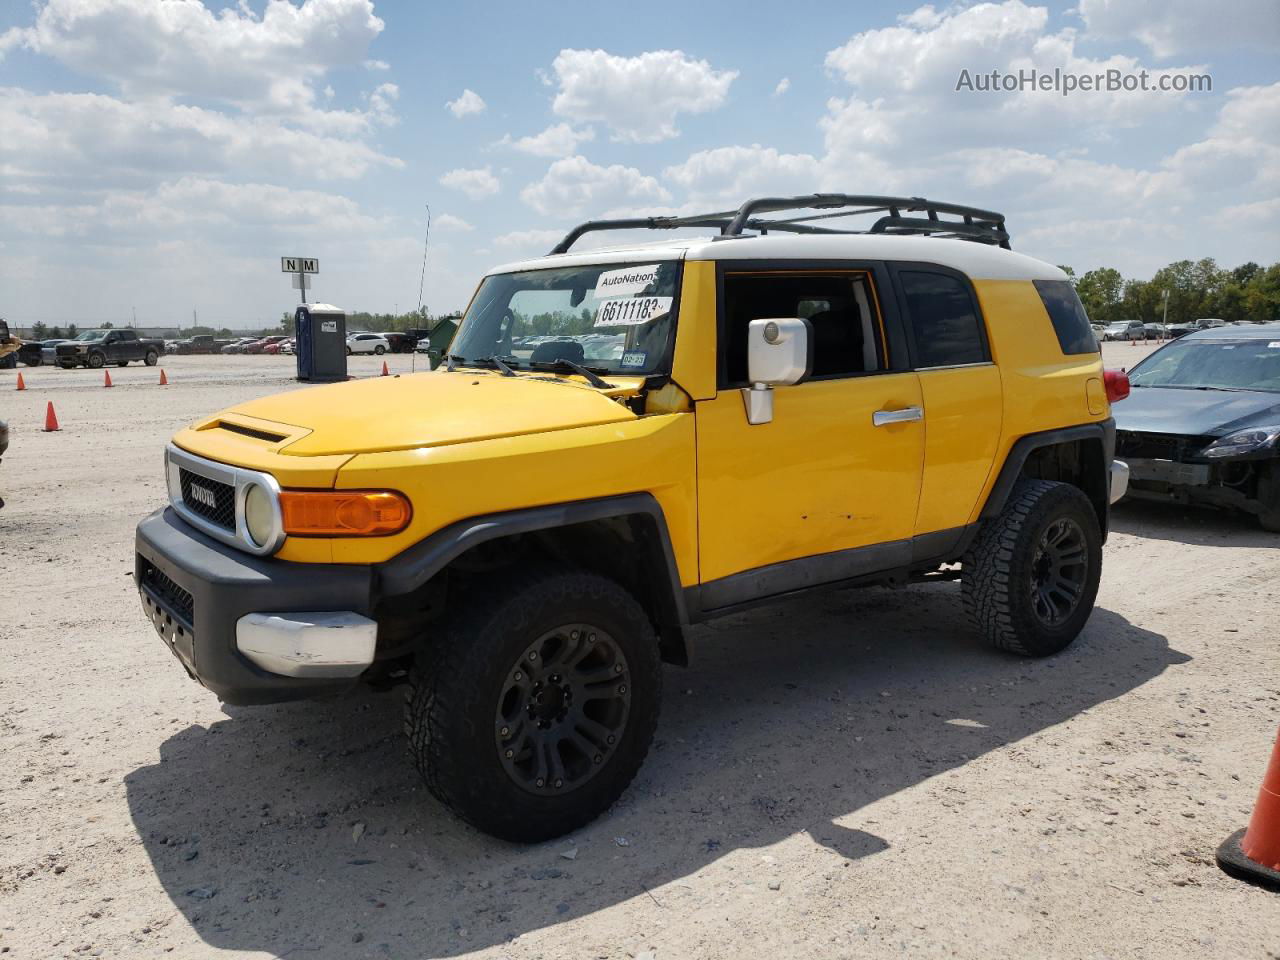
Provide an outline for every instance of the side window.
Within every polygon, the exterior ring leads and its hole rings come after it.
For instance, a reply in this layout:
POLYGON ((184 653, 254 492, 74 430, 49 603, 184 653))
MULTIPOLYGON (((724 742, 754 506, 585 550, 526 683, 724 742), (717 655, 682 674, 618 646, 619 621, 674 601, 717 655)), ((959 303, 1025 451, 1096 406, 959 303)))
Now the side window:
POLYGON ((875 310, 876 299, 871 289, 871 276, 864 271, 814 273, 725 273, 723 285, 724 351, 722 358, 722 382, 727 386, 744 386, 747 382, 747 331, 753 319, 798 317, 808 320, 813 333, 814 378, 850 376, 874 372, 885 368, 882 328, 875 310))
POLYGON ((898 275, 906 302, 907 311, 916 346, 916 366, 920 368, 980 363, 988 359, 982 334, 981 323, 967 285, 953 275, 927 271, 903 270, 898 275))
POLYGON ((1035 280, 1034 283, 1052 323, 1062 351, 1066 355, 1097 353, 1099 348, 1086 312, 1075 290, 1067 280, 1035 280))
POLYGON ((136 331, 124 330, 126 331, 120 331, 117 336, 122 341, 136 341, 136 331))

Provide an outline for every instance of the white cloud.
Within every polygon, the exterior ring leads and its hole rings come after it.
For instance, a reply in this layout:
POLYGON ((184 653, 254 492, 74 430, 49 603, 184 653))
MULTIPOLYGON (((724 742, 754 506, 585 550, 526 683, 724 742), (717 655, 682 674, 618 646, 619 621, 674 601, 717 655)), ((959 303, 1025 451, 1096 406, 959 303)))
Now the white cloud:
POLYGON ((444 186, 461 191, 472 199, 478 199, 499 193, 501 186, 500 181, 494 176, 489 167, 475 169, 454 169, 441 176, 438 181, 444 186))
POLYGON ((378 59, 365 59, 362 64, 366 70, 375 71, 388 71, 391 65, 385 61, 378 59))
POLYGON ((549 216, 576 216, 585 210, 598 211, 639 202, 669 202, 670 194, 652 177, 641 174, 637 169, 617 164, 606 167, 593 164, 581 156, 572 156, 555 161, 541 180, 524 188, 520 198, 539 213, 549 216))
POLYGON ((509 146, 515 150, 536 156, 549 157, 563 157, 576 153, 580 143, 595 140, 595 130, 590 127, 577 129, 566 123, 561 123, 549 127, 537 134, 513 140, 509 135, 498 143, 502 146, 509 146))
POLYGON ((445 106, 455 117, 460 119, 466 116, 481 113, 486 109, 486 103, 480 96, 470 89, 464 89, 461 95, 455 100, 447 102, 445 106))
POLYGON ((693 60, 681 51, 650 51, 631 58, 613 55, 603 50, 566 50, 562 50, 552 64, 559 90, 553 102, 553 112, 578 123, 602 123, 611 129, 614 141, 648 143, 674 138, 680 134, 674 122, 680 113, 699 114, 721 107, 738 72, 730 70, 716 71, 704 60, 693 60))
POLYGON ((790 88, 791 82, 788 77, 783 77, 778 82, 774 89, 773 96, 778 97, 784 95, 790 88))
POLYGON ((369 44, 383 30, 384 23, 374 14, 372 0, 306 0, 300 6, 279 2, 268 2, 260 18, 245 5, 223 9, 216 13, 197 0, 172 0, 163 3, 132 0, 46 0, 31 27, 13 28, 0 41, 0 48, 21 46, 54 59, 75 72, 115 84, 128 97, 193 97, 234 103, 243 107, 296 112, 310 107, 314 99, 313 83, 332 68, 362 63, 369 44))
POLYGON ((519 251, 536 250, 542 252, 549 249, 561 240, 567 231, 563 230, 534 229, 511 232, 497 236, 493 241, 493 246, 506 250, 515 250, 519 251))
POLYGON ((1157 57, 1168 57, 1189 51, 1222 50, 1242 47, 1275 51, 1280 50, 1280 17, 1274 0, 1233 0, 1228 9, 1198 0, 1081 0, 1078 10, 1090 36, 1106 40, 1137 38, 1157 57))
POLYGON ((0 171, 5 179, 40 187, 77 189, 156 182, 185 173, 302 177, 320 179, 353 179, 376 167, 399 167, 403 164, 359 141, 323 136, 283 125, 274 118, 233 116, 216 111, 164 102, 129 103, 107 95, 71 93, 36 94, 17 88, 0 88, 0 127, 7 132, 0 140, 0 171))
POLYGON ((464 219, 448 213, 443 213, 434 218, 433 222, 433 226, 441 230, 448 232, 472 232, 475 228, 473 225, 464 219))
POLYGON ((821 175, 819 159, 807 154, 786 154, 754 144, 750 146, 732 146, 697 152, 682 163, 666 168, 663 173, 664 178, 687 191, 690 203, 696 207, 717 206, 725 209, 735 208, 751 195, 780 195, 810 193, 816 189, 821 175))

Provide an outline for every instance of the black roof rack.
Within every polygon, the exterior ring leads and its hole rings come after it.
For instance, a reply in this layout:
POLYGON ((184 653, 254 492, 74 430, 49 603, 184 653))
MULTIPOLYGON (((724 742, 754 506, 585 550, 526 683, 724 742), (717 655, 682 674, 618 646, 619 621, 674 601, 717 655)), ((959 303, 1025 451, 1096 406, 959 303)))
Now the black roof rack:
POLYGON ((1004 215, 984 209, 928 200, 924 198, 836 194, 814 194, 787 198, 771 197, 750 199, 736 210, 676 217, 660 216, 585 222, 572 229, 549 253, 554 254, 566 253, 580 237, 589 232, 637 229, 718 228, 722 237, 738 237, 746 230, 764 233, 773 230, 804 234, 867 234, 926 235, 975 241, 1010 248, 1004 215), (882 214, 865 230, 842 229, 815 225, 812 221, 868 214, 882 214), (755 214, 808 209, 837 211, 780 219, 759 219, 755 214))

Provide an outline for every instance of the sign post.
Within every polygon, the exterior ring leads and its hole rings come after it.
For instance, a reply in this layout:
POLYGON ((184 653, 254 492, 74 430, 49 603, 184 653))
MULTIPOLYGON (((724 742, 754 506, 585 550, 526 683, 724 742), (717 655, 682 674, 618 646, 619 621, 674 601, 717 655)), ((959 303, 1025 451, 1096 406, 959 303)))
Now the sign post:
POLYGON ((281 266, 282 272, 294 274, 293 287, 300 290, 301 304, 306 304, 306 291, 310 286, 309 275, 319 273, 318 259, 301 257, 281 257, 281 266))

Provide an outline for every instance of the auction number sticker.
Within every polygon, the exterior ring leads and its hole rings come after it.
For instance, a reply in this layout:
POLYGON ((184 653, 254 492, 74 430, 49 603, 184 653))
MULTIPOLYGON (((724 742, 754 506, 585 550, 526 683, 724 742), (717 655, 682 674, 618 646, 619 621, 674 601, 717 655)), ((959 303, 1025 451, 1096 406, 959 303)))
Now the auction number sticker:
POLYGON ((594 325, 598 327, 627 326, 642 324, 670 312, 673 297, 636 297, 606 300, 599 304, 594 325))

